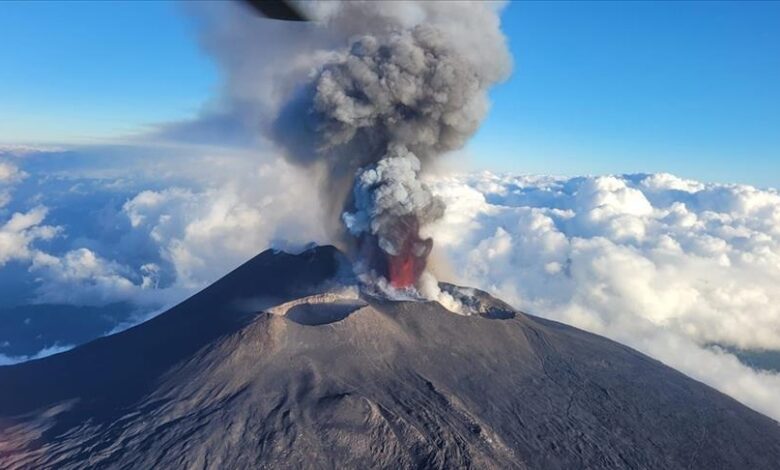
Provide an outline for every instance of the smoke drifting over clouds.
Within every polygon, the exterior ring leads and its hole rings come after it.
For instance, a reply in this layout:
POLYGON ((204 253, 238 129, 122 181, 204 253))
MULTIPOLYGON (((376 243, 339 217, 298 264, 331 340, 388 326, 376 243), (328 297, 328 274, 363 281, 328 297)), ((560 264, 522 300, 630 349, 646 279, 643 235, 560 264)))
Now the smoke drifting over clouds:
MULTIPOLYGON (((220 112, 239 115, 253 110, 264 118, 255 118, 259 133, 279 144, 290 162, 316 170, 324 179, 323 197, 332 211, 342 212, 350 235, 359 237, 357 253, 373 269, 399 287, 412 286, 423 271, 432 241, 420 238, 419 229, 439 218, 444 206, 418 178, 428 161, 463 145, 478 127, 488 108, 487 88, 507 75, 510 68, 509 54, 500 27, 497 4, 458 2, 323 2, 301 4, 316 21, 308 24, 272 25, 263 19, 235 21, 230 32, 215 23, 203 22, 203 42, 224 66, 232 86, 220 112), (266 28, 274 32, 273 45, 279 44, 286 54, 281 58, 273 52, 257 71, 248 70, 245 62, 234 62, 234 42, 244 42, 266 28), (253 92, 245 84, 252 80, 264 80, 268 83, 253 92), (291 37, 290 44, 283 44, 279 37, 291 37), (344 191, 355 179, 352 194, 344 191)), ((235 19, 230 6, 221 14, 235 19)))
MULTIPOLYGON (((468 48, 475 44, 457 42, 437 24, 448 21, 447 17, 432 18, 423 6, 419 11, 424 14, 417 24, 403 24, 408 5, 399 5, 395 12, 389 7, 377 8, 376 3, 343 3, 327 11, 325 27, 340 27, 342 22, 363 18, 370 20, 361 25, 367 31, 334 51, 328 61, 317 68, 313 79, 298 90, 282 108, 272 130, 272 137, 286 148, 288 157, 294 162, 306 165, 316 164, 323 168, 326 176, 324 195, 336 207, 345 206, 344 221, 350 234, 358 238, 358 257, 397 288, 413 287, 424 270, 433 240, 420 238, 419 230, 443 215, 444 205, 418 177, 425 162, 445 152, 459 148, 477 129, 487 110, 487 89, 507 66, 505 46, 500 34, 485 34, 469 25, 459 34, 500 40, 494 43, 482 40, 479 45, 496 58, 496 63, 480 70, 470 61, 468 48), (339 188, 347 186, 353 174, 355 179, 351 199, 342 200, 339 188)), ((484 5, 466 4, 469 9, 484 10, 484 5)))
MULTIPOLYGON (((380 35, 365 35, 352 42, 347 52, 337 53, 333 61, 322 66, 316 78, 282 110, 276 129, 279 139, 291 149, 291 159, 304 161, 310 158, 318 161, 323 158, 335 160, 330 164, 335 167, 354 167, 376 162, 394 144, 403 146, 423 160, 460 147, 477 128, 487 109, 486 89, 492 83, 457 51, 445 34, 432 24, 423 23, 410 30, 389 33, 387 38, 380 35)), ((384 29, 394 30, 392 25, 384 25, 384 29)))

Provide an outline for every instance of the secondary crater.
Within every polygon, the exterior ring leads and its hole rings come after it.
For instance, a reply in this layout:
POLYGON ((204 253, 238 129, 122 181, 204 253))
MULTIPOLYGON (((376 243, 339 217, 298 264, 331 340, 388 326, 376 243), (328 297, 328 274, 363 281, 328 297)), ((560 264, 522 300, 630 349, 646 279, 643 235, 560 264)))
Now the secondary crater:
POLYGON ((354 312, 368 304, 360 298, 357 289, 348 289, 338 292, 330 292, 303 297, 277 305, 266 310, 269 314, 282 316, 295 323, 310 326, 315 326, 338 322, 346 318, 354 312))

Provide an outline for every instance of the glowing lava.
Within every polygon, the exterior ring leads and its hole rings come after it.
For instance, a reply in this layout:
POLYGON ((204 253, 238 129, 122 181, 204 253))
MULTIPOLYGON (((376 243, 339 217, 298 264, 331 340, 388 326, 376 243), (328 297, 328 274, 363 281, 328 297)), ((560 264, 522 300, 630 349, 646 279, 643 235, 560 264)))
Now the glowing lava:
POLYGON ((422 239, 419 235, 419 223, 414 217, 400 218, 394 231, 397 236, 395 246, 397 254, 386 253, 386 265, 387 269, 386 276, 393 287, 399 289, 413 287, 426 267, 427 258, 432 248, 433 243, 432 239, 422 239))
POLYGON ((406 288, 414 285, 416 281, 415 270, 415 259, 410 253, 399 256, 388 256, 388 274, 391 285, 396 288, 406 288))

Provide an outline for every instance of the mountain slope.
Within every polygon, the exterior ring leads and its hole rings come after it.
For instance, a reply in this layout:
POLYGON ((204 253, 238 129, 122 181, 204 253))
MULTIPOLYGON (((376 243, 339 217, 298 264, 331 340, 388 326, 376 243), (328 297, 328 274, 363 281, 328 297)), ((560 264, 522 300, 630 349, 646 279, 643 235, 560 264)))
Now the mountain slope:
POLYGON ((49 358, 0 369, 0 468, 461 468, 775 468, 780 458, 780 425, 720 393, 626 347, 567 326, 518 313, 482 292, 475 295, 487 313, 468 317, 454 315, 435 303, 389 301, 342 289, 339 280, 347 279, 348 263, 334 247, 319 247, 297 255, 266 251, 199 294, 143 325, 49 358))

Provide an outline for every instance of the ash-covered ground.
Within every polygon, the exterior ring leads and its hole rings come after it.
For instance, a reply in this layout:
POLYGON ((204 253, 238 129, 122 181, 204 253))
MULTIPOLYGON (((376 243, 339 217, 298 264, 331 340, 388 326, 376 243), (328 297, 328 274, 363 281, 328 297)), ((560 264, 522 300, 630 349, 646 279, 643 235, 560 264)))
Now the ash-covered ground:
POLYGON ((54 356, 0 369, 0 468, 703 468, 775 468, 780 458, 780 425, 724 395, 620 344, 561 324, 525 315, 482 292, 442 284, 442 289, 470 306, 472 315, 457 315, 433 301, 394 300, 364 293, 344 281, 349 261, 333 247, 317 247, 296 255, 267 250, 200 293, 147 323, 54 356))

